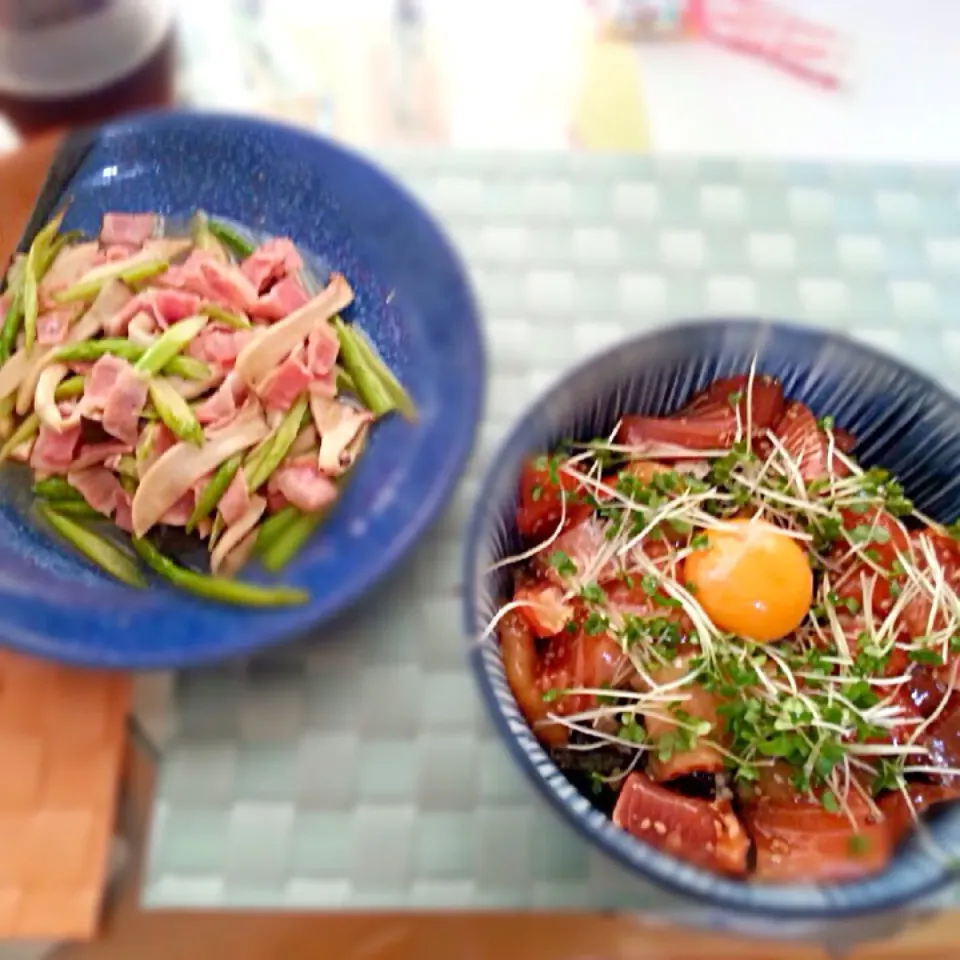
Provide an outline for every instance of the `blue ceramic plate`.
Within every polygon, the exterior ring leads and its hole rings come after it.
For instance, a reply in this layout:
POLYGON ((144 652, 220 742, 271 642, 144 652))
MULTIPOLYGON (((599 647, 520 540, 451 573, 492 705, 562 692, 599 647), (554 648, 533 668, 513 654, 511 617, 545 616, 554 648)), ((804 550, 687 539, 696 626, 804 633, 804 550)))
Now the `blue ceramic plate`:
MULTIPOLYGON (((348 278, 357 296, 348 316, 366 332, 415 399, 420 416, 415 426, 393 417, 375 428, 363 457, 330 518, 281 579, 311 592, 308 605, 276 611, 253 611, 204 602, 156 583, 147 591, 131 590, 106 578, 52 540, 31 522, 22 474, 0 470, 0 602, 3 642, 38 656, 89 666, 140 668, 178 666, 232 656, 305 631, 372 591, 380 578, 394 567, 435 518, 459 479, 477 428, 484 380, 484 351, 475 306, 460 264, 432 220, 403 190, 365 161, 317 137, 282 126, 232 117, 172 113, 149 115, 105 127, 66 191, 73 198, 64 227, 96 232, 104 211, 155 211, 177 217, 200 207, 269 234, 285 235, 348 278)), ((245 578, 268 580, 253 567, 245 578)))
MULTIPOLYGON (((885 872, 867 881, 827 886, 754 884, 723 879, 657 851, 623 831, 580 794, 548 757, 521 716, 507 683, 496 641, 477 642, 508 591, 507 575, 486 573, 493 563, 518 551, 514 522, 520 466, 525 457, 569 437, 584 440, 609 433, 622 412, 666 413, 677 409, 690 393, 719 377, 746 371, 755 355, 759 371, 780 377, 787 395, 804 401, 819 415, 831 414, 858 438, 856 453, 866 464, 881 464, 899 476, 919 507, 937 519, 952 520, 960 514, 960 403, 936 384, 879 353, 830 333, 780 324, 720 320, 680 324, 622 344, 575 369, 526 413, 500 450, 482 486, 465 542, 464 607, 472 665, 490 715, 520 766, 560 812, 593 843, 635 871, 678 891, 728 909, 794 917, 835 917, 889 908, 934 890, 949 879, 948 869, 914 840, 907 843, 885 872)), ((960 805, 934 819, 931 832, 941 849, 960 851, 960 805)))

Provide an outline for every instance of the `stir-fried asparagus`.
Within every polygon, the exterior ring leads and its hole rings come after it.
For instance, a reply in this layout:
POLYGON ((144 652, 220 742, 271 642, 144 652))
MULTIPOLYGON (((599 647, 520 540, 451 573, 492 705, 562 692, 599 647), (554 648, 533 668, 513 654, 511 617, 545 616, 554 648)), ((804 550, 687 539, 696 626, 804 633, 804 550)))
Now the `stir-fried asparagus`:
POLYGON ((142 560, 157 574, 179 588, 204 598, 238 605, 257 607, 276 607, 304 604, 308 598, 306 591, 297 588, 283 587, 267 587, 201 574, 183 567, 166 557, 146 539, 133 539, 134 548, 142 560))
POLYGON ((145 581, 134 559, 113 543, 98 535, 71 517, 45 503, 37 503, 36 508, 43 519, 59 534, 94 564, 129 586, 141 588, 145 586, 145 581))
POLYGON ((38 512, 53 529, 92 562, 127 584, 144 585, 136 556, 171 585, 209 599, 261 608, 305 602, 302 590, 256 586, 190 570, 163 556, 145 536, 155 524, 181 525, 207 542, 213 570, 236 572, 251 554, 270 572, 286 566, 321 524, 332 485, 360 453, 368 423, 395 410, 412 419, 411 400, 361 333, 335 316, 353 297, 345 277, 333 274, 325 290, 319 290, 290 241, 279 238, 257 249, 229 225, 198 212, 189 222, 190 239, 157 237, 155 215, 115 215, 109 242, 106 216, 100 245, 81 243, 76 232, 60 232, 62 214, 45 226, 8 270, 0 335, 0 462, 14 457, 27 461, 40 475, 33 488, 38 512), (277 319, 272 283, 299 283, 308 302, 277 319), (96 531, 111 522, 134 530, 134 557, 96 531), (334 370, 313 365, 314 334, 340 354, 334 370), (94 438, 83 424, 100 420, 101 438, 94 438), (314 377, 301 387, 295 377, 314 377), (77 467, 70 450, 84 460, 77 467))

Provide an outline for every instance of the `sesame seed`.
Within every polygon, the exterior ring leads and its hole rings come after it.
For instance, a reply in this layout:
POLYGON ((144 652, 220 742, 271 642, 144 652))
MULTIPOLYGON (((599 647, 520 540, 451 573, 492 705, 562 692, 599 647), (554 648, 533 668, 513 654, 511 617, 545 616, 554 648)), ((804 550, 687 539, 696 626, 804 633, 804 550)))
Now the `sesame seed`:
POLYGON ((654 822, 653 827, 655 831, 658 835, 665 835, 667 831, 665 826, 662 822, 656 821, 658 822, 654 822))
POLYGON ((782 862, 782 857, 776 853, 771 856, 771 860, 774 864, 778 864, 782 862))
POLYGON ((647 830, 651 827, 651 822, 649 818, 645 818, 641 821, 640 828, 643 830, 647 830))

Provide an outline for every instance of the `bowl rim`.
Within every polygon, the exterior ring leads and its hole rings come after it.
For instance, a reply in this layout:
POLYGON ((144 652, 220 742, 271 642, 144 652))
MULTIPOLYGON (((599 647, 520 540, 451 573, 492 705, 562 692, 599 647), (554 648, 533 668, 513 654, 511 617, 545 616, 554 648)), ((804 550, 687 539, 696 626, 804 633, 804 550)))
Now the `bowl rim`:
POLYGON ((225 636, 198 649, 155 648, 148 643, 134 651, 124 650, 118 654, 105 645, 52 641, 32 631, 9 631, 2 644, 22 653, 70 665, 102 669, 147 670, 189 667, 249 655, 296 639, 349 612, 358 602, 396 569, 398 564, 428 533, 454 495, 478 439, 485 399, 488 353, 479 300, 461 255, 432 211, 374 155, 369 158, 357 150, 292 123, 222 111, 177 107, 139 111, 96 126, 92 151, 64 188, 67 195, 97 150, 116 142, 162 132, 186 133, 199 125, 216 124, 234 138, 249 134, 265 135, 314 153, 318 166, 328 161, 359 168, 389 189, 397 206, 405 209, 426 229, 436 250, 444 256, 445 276, 456 284, 465 308, 457 315, 462 331, 463 350, 472 358, 461 384, 455 416, 460 425, 451 443, 445 445, 443 459, 417 505, 404 519, 374 563, 368 564, 347 586, 323 600, 305 605, 303 616, 290 626, 271 627, 265 619, 263 630, 253 631, 240 640, 225 636))
MULTIPOLYGON (((795 920, 844 919, 904 907, 949 885, 954 876, 946 867, 906 892, 864 898, 854 903, 821 903, 814 905, 735 901, 715 887, 693 891, 681 876, 665 868, 668 863, 691 868, 680 858, 658 849, 616 826, 610 816, 591 818, 575 810, 558 792, 559 784, 571 784, 530 729, 509 692, 519 720, 513 720, 505 714, 484 657, 492 648, 492 638, 481 640, 478 629, 479 547, 493 515, 490 494, 506 465, 519 465, 530 452, 528 435, 541 411, 564 396, 569 382, 605 368, 625 349, 635 350, 666 334, 685 328, 694 334, 721 326, 771 335, 792 334, 855 350, 873 362, 895 368, 913 381, 922 392, 952 407, 960 419, 960 400, 930 376, 870 344, 818 324, 762 317, 692 317, 668 320, 634 335, 623 338, 564 370, 529 402, 503 436, 482 476, 466 530, 461 558, 463 589, 461 609, 468 661, 489 719, 520 769, 554 810, 599 852, 628 869, 634 878, 647 878, 692 902, 703 902, 741 915, 795 920), (511 724, 522 725, 519 736, 511 724)), ((777 891, 816 889, 838 892, 853 884, 754 884, 716 875, 716 881, 766 891, 774 898, 777 891)), ((960 818, 960 800, 953 807, 953 815, 960 818)), ((882 879, 883 872, 863 881, 882 879)))

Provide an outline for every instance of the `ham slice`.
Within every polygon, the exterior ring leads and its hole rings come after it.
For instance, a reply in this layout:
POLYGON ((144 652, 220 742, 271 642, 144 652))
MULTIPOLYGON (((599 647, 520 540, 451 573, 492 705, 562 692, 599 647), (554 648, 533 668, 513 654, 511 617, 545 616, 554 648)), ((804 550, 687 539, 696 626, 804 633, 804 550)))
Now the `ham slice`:
POLYGON ((192 488, 182 495, 164 514, 159 522, 169 526, 185 526, 194 508, 196 500, 194 491, 192 488))
POLYGON ((232 369, 239 354, 256 336, 256 330, 235 330, 219 324, 210 324, 188 345, 187 354, 210 364, 214 364, 225 369, 232 369))
POLYGON ((163 454, 143 475, 133 499, 132 510, 133 529, 136 536, 141 537, 153 527, 184 493, 231 456, 256 444, 267 435, 268 427, 258 412, 252 410, 249 416, 240 416, 224 430, 209 434, 204 445, 200 447, 184 442, 177 443, 163 454))
POLYGON ((230 264, 225 264, 211 257, 200 264, 200 271, 206 288, 210 293, 209 299, 227 306, 248 312, 258 299, 256 289, 237 267, 230 264))
POLYGON ((299 281, 294 277, 287 277, 275 284, 269 292, 261 296, 250 308, 250 316, 270 320, 280 320, 306 304, 310 300, 299 281))
POLYGON ((255 496, 251 498, 249 507, 243 516, 223 534, 211 554, 211 573, 218 574, 222 571, 227 574, 228 569, 235 569, 242 564, 244 558, 234 558, 234 563, 232 567, 228 559, 235 549, 239 549, 247 537, 252 531, 265 510, 266 502, 263 497, 255 496))
POLYGON ((84 499, 93 509, 106 516, 112 516, 121 500, 125 498, 126 494, 115 474, 101 466, 90 466, 83 469, 72 468, 67 477, 69 483, 82 495, 84 499))
POLYGON ((265 242, 242 262, 241 271, 259 293, 264 291, 270 283, 297 272, 302 267, 302 260, 296 248, 289 238, 274 238, 265 242))
POLYGON ((200 297, 193 293, 177 290, 153 288, 136 295, 125 308, 112 317, 105 325, 108 336, 117 337, 125 335, 132 320, 141 312, 146 313, 160 329, 165 329, 172 324, 196 314, 200 306, 200 297))
POLYGON ((311 375, 303 361, 303 350, 297 350, 268 375, 258 387, 257 392, 267 410, 287 411, 311 383, 311 375))
POLYGON ((264 335, 245 347, 237 357, 236 367, 241 377, 254 389, 319 326, 324 324, 348 305, 353 300, 353 292, 343 275, 333 274, 330 283, 320 294, 298 310, 268 328, 264 335))
POLYGON ((219 503, 219 511, 227 527, 232 527, 241 519, 250 507, 251 499, 243 469, 241 468, 235 475, 219 503))
POLYGON ((64 343, 70 326, 79 314, 76 307, 70 306, 46 311, 37 318, 37 342, 42 345, 52 345, 64 343))
MULTIPOLYGON (((99 333, 106 321, 125 306, 132 296, 130 292, 121 281, 111 280, 105 283, 100 292, 87 312, 71 327, 66 338, 67 342, 77 342, 89 339, 99 333)), ((22 416, 27 414, 33 402, 37 383, 44 368, 50 361, 50 357, 53 348, 37 344, 28 356, 28 366, 19 384, 16 402, 17 412, 22 416)), ((1 382, 3 371, 0 371, 1 382)))
POLYGON ((139 420, 147 398, 148 386, 147 379, 140 376, 127 362, 123 361, 124 366, 119 372, 105 399, 102 420, 103 429, 112 436, 133 446, 136 442, 139 434, 139 420))
POLYGON ((99 239, 102 245, 121 244, 126 245, 139 249, 155 232, 157 221, 155 215, 151 213, 107 213, 103 216, 99 239))
POLYGON ((206 400, 195 408, 195 416, 201 425, 215 429, 225 426, 237 414, 238 406, 246 397, 246 387, 235 374, 231 373, 214 393, 206 400))
POLYGON ((118 379, 120 373, 130 365, 123 359, 110 354, 104 354, 93 365, 85 379, 82 405, 85 417, 94 418, 96 414, 102 414, 110 393, 118 379))
POLYGON ((337 487, 318 466, 315 457, 305 456, 286 462, 279 467, 270 478, 268 489, 274 490, 283 496, 286 501, 306 513, 313 513, 333 502, 337 495, 337 487))
POLYGON ((311 411, 316 429, 320 438, 319 469, 331 476, 338 476, 351 466, 363 434, 373 417, 369 411, 360 410, 323 395, 312 394, 310 400, 311 411))
POLYGON ((333 371, 339 350, 339 341, 335 332, 329 325, 324 324, 316 327, 310 334, 307 340, 306 361, 308 367, 314 377, 321 378, 333 371))
POLYGON ((30 465, 35 471, 50 474, 66 474, 71 465, 73 457, 80 438, 81 428, 78 422, 60 431, 54 430, 45 424, 41 424, 30 458, 30 465))
POLYGON ((117 441, 104 441, 102 442, 81 444, 71 464, 72 471, 82 471, 89 467, 101 465, 109 466, 122 456, 131 453, 133 448, 128 444, 117 441))

